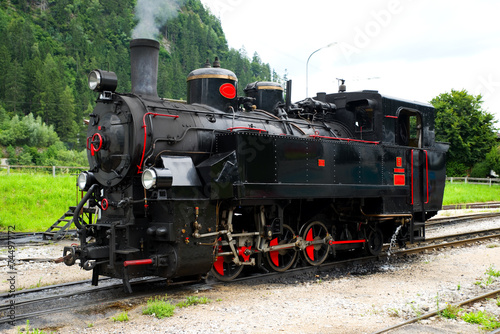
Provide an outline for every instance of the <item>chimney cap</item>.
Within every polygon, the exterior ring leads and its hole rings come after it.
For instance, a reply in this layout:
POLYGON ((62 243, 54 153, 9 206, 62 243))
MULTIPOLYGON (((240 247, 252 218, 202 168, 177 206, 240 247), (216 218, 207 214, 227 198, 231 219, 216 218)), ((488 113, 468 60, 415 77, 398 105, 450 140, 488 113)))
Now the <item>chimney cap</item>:
POLYGON ((146 46, 153 47, 157 49, 160 49, 160 44, 157 40, 147 39, 132 39, 130 42, 130 48, 139 46, 143 47, 146 46))

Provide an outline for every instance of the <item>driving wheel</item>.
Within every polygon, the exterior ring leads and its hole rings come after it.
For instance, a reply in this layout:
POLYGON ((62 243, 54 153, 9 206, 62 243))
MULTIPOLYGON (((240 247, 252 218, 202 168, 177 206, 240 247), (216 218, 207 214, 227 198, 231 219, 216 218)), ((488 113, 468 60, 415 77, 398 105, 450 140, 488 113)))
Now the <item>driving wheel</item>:
MULTIPOLYGON (((287 270, 292 266, 295 261, 297 256, 297 252, 293 247, 271 251, 266 253, 266 257, 269 267, 274 270, 278 272, 283 272, 287 270)), ((292 228, 284 224, 283 227, 283 233, 270 241, 269 245, 274 246, 286 244, 293 243, 296 238, 296 236, 292 228)))
POLYGON ((318 242, 313 244, 306 247, 303 251, 303 255, 306 261, 310 264, 314 266, 319 265, 325 261, 328 256, 330 248, 329 244, 326 242, 322 242, 329 235, 328 231, 326 227, 322 222, 318 221, 313 221, 307 225, 303 231, 302 236, 305 241, 318 242))

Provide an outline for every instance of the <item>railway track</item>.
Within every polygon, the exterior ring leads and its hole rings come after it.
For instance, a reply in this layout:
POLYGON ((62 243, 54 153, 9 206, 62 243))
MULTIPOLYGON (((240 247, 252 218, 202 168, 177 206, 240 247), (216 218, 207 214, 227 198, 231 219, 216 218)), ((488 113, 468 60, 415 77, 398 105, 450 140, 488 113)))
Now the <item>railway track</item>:
MULTIPOLYGON (((390 332, 396 329, 416 323, 422 320, 430 318, 439 315, 446 308, 441 308, 437 310, 432 312, 430 312, 425 314, 408 320, 372 333, 370 334, 381 334, 390 332)), ((452 305, 458 308, 491 298, 497 298, 500 294, 500 289, 495 289, 497 290, 492 291, 473 298, 468 299, 461 302, 452 305)), ((493 332, 498 333, 498 330, 493 332)))
POLYGON ((69 310, 78 310, 97 305, 108 305, 128 299, 140 299, 153 293, 164 290, 167 281, 163 278, 151 278, 141 279, 130 282, 136 291, 133 295, 128 294, 123 291, 122 281, 117 279, 104 278, 99 280, 99 287, 90 286, 91 280, 80 281, 49 286, 33 289, 18 291, 12 294, 6 293, 0 295, 0 331, 9 328, 7 324, 12 320, 7 317, 10 307, 10 302, 15 301, 15 319, 16 323, 22 323, 22 321, 69 310))
POLYGON ((442 210, 451 210, 464 209, 468 209, 493 208, 500 208, 500 202, 494 201, 490 201, 492 202, 474 203, 457 204, 451 205, 447 205, 442 207, 442 210))
MULTIPOLYGON (((70 310, 80 310, 98 305, 104 307, 126 300, 134 304, 144 303, 145 298, 165 292, 166 280, 161 278, 133 281, 134 292, 131 296, 123 291, 122 281, 117 279, 101 279, 98 287, 89 287, 90 281, 83 281, 22 291, 11 294, 0 294, 0 330, 7 328, 9 320, 6 316, 11 300, 15 300, 16 308, 16 322, 39 317, 70 310)), ((304 267, 292 268, 283 273, 272 272, 250 275, 233 280, 234 283, 253 283, 307 274, 312 277, 335 269, 347 267, 354 264, 362 265, 362 264, 385 261, 389 256, 396 257, 433 250, 438 248, 455 247, 459 245, 474 243, 494 238, 500 238, 500 228, 432 238, 428 238, 424 245, 411 245, 407 248, 389 251, 387 246, 383 253, 377 257, 371 256, 354 258, 327 263, 314 267, 304 267)), ((212 281, 200 285, 204 290, 225 283, 212 281)), ((170 289, 169 295, 175 297, 175 289, 170 289)), ((187 284, 192 282, 180 282, 177 284, 187 284)))
POLYGON ((466 222, 470 220, 475 220, 491 218, 498 217, 500 216, 500 212, 483 212, 481 213, 475 213, 446 217, 432 218, 426 222, 426 227, 435 227, 449 224, 453 224, 457 223, 466 222))

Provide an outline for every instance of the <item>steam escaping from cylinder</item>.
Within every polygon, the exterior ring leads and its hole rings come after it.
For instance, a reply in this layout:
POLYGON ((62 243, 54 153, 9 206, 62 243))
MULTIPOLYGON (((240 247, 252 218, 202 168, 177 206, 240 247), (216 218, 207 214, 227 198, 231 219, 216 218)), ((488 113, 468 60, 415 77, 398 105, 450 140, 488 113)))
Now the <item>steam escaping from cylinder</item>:
POLYGON ((145 96, 158 97, 157 92, 158 59, 159 55, 159 47, 160 45, 158 41, 150 39, 133 39, 130 43, 130 49, 131 53, 130 57, 131 61, 131 77, 132 93, 145 96))
POLYGON ((135 9, 135 17, 138 22, 137 26, 133 29, 132 37, 135 39, 139 38, 158 39, 160 32, 160 28, 164 26, 168 20, 176 16, 180 8, 185 2, 187 0, 165 0, 161 1, 157 0, 138 0, 135 9))

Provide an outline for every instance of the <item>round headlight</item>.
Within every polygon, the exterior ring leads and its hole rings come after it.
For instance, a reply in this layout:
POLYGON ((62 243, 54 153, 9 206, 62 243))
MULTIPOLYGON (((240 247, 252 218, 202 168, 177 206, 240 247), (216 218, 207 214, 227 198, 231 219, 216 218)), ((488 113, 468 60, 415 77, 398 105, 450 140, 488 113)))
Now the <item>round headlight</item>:
POLYGON ((156 183, 157 176, 155 170, 153 169, 146 169, 142 174, 141 180, 144 188, 149 190, 150 189, 154 187, 155 187, 156 183))
POLYGON ((77 185, 81 191, 87 191, 96 181, 92 173, 90 172, 83 172, 79 174, 77 181, 77 185))
POLYGON ((110 71, 106 71, 97 69, 92 71, 91 71, 88 77, 88 84, 90 89, 97 92, 109 91, 114 92, 117 86, 117 77, 115 73, 110 71))
POLYGON ((80 173, 77 180, 77 184, 81 191, 82 189, 82 192, 85 188, 87 181, 87 174, 85 173, 80 173))
POLYGON ((99 71, 98 70, 94 70, 89 74, 88 81, 89 88, 94 91, 96 91, 98 88, 101 82, 101 76, 99 71))

